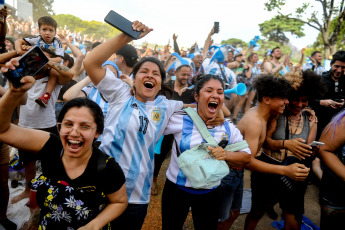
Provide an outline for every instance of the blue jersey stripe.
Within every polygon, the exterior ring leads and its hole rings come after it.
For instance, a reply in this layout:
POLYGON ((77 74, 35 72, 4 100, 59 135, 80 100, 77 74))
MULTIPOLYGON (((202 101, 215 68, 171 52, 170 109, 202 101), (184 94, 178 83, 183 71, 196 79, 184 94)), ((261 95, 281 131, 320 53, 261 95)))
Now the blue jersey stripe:
MULTIPOLYGON (((189 116, 184 116, 183 119, 182 134, 180 142, 180 153, 182 153, 186 150, 190 149, 191 148, 190 144, 193 131, 193 122, 189 116)), ((177 181, 176 183, 180 185, 185 185, 186 181, 186 178, 180 168, 177 177, 177 181)))
MULTIPOLYGON (((142 153, 142 149, 145 149, 145 135, 142 131, 138 130, 137 134, 137 138, 134 145, 132 159, 129 168, 126 180, 126 186, 128 198, 129 200, 136 185, 137 179, 140 173, 140 163, 142 159, 143 155, 142 153)), ((146 117, 146 104, 141 102, 139 107, 140 115, 146 117)), ((145 183, 144 186, 145 188, 145 183)))
POLYGON ((154 162, 153 164, 154 158, 154 148, 159 137, 158 136, 161 130, 163 123, 164 122, 167 108, 167 106, 163 101, 163 97, 157 97, 154 104, 155 106, 159 105, 159 109, 161 110, 161 115, 160 122, 156 124, 156 128, 154 137, 154 141, 151 144, 148 149, 150 160, 147 164, 148 172, 146 177, 145 178, 144 185, 141 198, 139 199, 143 202, 146 198, 148 193, 150 193, 151 182, 151 178, 153 174, 154 166, 154 162))
POLYGON ((118 162, 119 162, 122 152, 123 146, 125 139, 127 131, 127 129, 133 110, 134 109, 130 106, 131 104, 130 100, 125 104, 124 108, 121 112, 117 119, 118 119, 117 126, 116 124, 115 131, 113 141, 112 140, 110 150, 109 152, 114 159, 118 162))

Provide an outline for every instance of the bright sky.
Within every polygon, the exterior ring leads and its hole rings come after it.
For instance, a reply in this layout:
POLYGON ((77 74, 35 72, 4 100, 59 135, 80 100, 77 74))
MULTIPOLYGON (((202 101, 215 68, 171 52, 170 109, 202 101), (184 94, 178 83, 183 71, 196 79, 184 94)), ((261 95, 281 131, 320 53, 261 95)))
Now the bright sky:
MULTIPOLYGON (((272 12, 268 12, 264 10, 264 4, 267 0, 175 0, 97 0, 55 0, 53 7, 56 14, 71 14, 88 21, 94 20, 104 22, 104 18, 110 10, 114 10, 131 21, 138 20, 144 23, 155 30, 141 40, 133 42, 136 44, 141 44, 145 41, 162 45, 167 44, 170 38, 170 45, 172 45, 172 37, 173 33, 178 35, 178 46, 187 48, 191 46, 194 42, 198 42, 199 47, 203 47, 205 39, 212 28, 214 21, 219 21, 220 27, 220 33, 213 35, 213 39, 216 44, 224 40, 231 38, 239 38, 248 42, 256 35, 261 35, 258 24, 270 19, 276 14, 272 12)), ((305 32, 306 36, 302 38, 296 38, 290 35, 288 36, 292 44, 300 49, 314 42, 318 34, 318 31, 305 25, 305 32)), ((289 0, 282 13, 289 13, 293 12, 295 7, 300 5, 302 1, 298 0, 289 0)), ((315 4, 315 1, 307 0, 315 4)))

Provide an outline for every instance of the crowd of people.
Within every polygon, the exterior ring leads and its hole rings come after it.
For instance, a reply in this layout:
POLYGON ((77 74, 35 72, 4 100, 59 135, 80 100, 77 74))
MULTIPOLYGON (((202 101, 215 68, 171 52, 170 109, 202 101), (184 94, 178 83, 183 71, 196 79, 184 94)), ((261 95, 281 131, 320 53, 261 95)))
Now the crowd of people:
MULTIPOLYGON (((168 43, 162 50, 145 47, 136 48, 131 45, 133 38, 123 33, 106 41, 94 41, 92 37, 84 36, 61 29, 51 16, 43 16, 36 22, 17 22, 11 18, 0 24, 0 58, 1 72, 6 75, 18 67, 18 57, 26 54, 31 46, 39 46, 50 61, 34 76, 23 76, 17 89, 3 76, 0 91, 0 139, 1 143, 0 162, 0 224, 6 229, 17 229, 17 225, 6 217, 8 202, 15 203, 27 197, 32 217, 37 214, 39 219, 26 224, 42 229, 141 229, 147 214, 150 197, 158 194, 157 177, 163 161, 171 155, 162 197, 162 229, 182 229, 188 213, 192 212, 194 229, 208 229, 229 230, 240 213, 243 194, 244 170, 251 170, 252 205, 243 229, 255 229, 262 216, 276 204, 280 204, 286 229, 301 229, 304 210, 304 195, 310 179, 319 180, 321 218, 320 229, 338 229, 345 214, 345 159, 345 108, 345 51, 337 51, 333 56, 330 69, 323 68, 321 51, 314 52, 306 63, 303 49, 300 63, 292 63, 289 55, 284 55, 278 46, 262 58, 251 48, 241 51, 227 44, 219 45, 213 44, 214 27, 209 33, 202 49, 196 43, 188 50, 180 50, 175 33, 173 51, 168 43), (182 168, 181 155, 206 152, 207 159, 225 163, 226 175, 217 178, 213 175, 208 186, 197 186, 193 178, 182 168), (9 201, 8 175, 11 148, 18 149, 20 161, 25 169, 25 190, 9 201), (36 161, 41 161, 40 174, 36 176, 36 161), (245 84, 245 92, 237 92, 245 84)), ((141 31, 140 40, 153 30, 139 21, 135 21, 132 26, 133 30, 141 31)), ((193 172, 206 178, 206 168, 193 172)), ((6 18, 6 6, 0 12, 6 18)))

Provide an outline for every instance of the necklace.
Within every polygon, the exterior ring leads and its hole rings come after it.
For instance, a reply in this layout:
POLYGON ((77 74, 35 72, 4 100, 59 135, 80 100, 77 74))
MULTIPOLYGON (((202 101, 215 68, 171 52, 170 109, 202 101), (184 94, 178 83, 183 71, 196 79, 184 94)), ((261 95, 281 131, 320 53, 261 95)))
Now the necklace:
POLYGON ((298 129, 303 126, 303 123, 301 113, 297 119, 294 119, 291 117, 288 118, 289 128, 289 132, 290 130, 291 137, 295 135, 298 129), (294 133, 292 129, 294 125, 296 127, 294 131, 294 133))

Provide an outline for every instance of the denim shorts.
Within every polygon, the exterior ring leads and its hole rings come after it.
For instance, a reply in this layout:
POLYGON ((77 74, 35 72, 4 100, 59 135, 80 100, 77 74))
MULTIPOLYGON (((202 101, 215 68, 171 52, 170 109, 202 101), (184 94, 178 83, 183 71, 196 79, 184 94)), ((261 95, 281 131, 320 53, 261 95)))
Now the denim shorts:
POLYGON ((230 169, 230 173, 222 179, 220 186, 220 212, 219 221, 224 221, 228 219, 230 215, 230 211, 233 210, 239 210, 241 209, 243 193, 243 186, 244 182, 243 177, 244 173, 244 169, 240 170, 238 170, 230 169))

